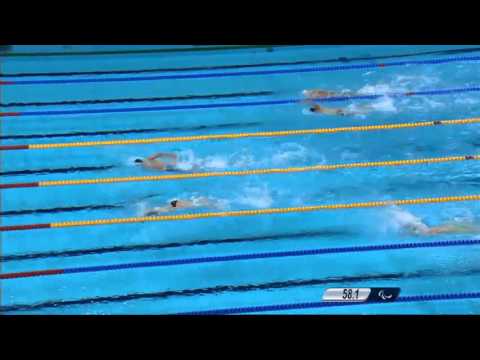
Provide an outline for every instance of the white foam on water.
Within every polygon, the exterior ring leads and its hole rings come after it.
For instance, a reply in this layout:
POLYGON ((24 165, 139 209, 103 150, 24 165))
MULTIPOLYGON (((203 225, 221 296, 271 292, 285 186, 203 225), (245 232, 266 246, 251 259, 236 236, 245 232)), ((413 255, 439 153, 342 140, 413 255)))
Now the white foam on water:
POLYGON ((256 164, 256 161, 253 155, 248 149, 245 148, 233 154, 232 154, 229 160, 230 166, 237 168, 246 168, 251 167, 256 164))
POLYGON ((417 217, 408 211, 397 206, 392 206, 385 211, 386 221, 382 224, 383 228, 382 227, 383 232, 393 231, 397 232, 401 232, 405 229, 409 227, 413 227, 426 229, 427 227, 419 217, 417 217))
POLYGON ((424 103, 431 108, 434 109, 440 108, 445 106, 446 104, 432 99, 426 98, 424 98, 424 103))
POLYGON ((397 108, 395 107, 393 99, 389 97, 382 97, 370 104, 370 107, 377 111, 384 112, 397 112, 397 108))
POLYGON ((176 167, 181 170, 187 171, 192 169, 197 164, 198 160, 192 150, 182 150, 176 152, 178 156, 178 161, 176 167))
POLYGON ((235 203, 236 202, 240 204, 256 208, 267 208, 271 207, 273 203, 273 199, 271 193, 269 189, 265 184, 261 186, 248 186, 243 189, 243 193, 235 199, 235 203))
POLYGON ((145 216, 145 214, 149 208, 148 204, 146 201, 142 201, 136 204, 136 206, 137 207, 136 212, 137 216, 140 217, 145 216))
POLYGON ((217 169, 225 169, 228 165, 228 160, 226 156, 216 155, 208 156, 205 158, 198 157, 192 150, 183 150, 178 152, 179 160, 177 164, 177 167, 179 170, 188 171, 194 170, 198 168, 217 169))
POLYGON ((204 159, 202 163, 204 168, 217 169, 226 169, 228 166, 228 158, 224 156, 218 155, 212 155, 214 156, 209 156, 204 159))
POLYGON ((433 89, 440 83, 440 79, 437 77, 425 76, 427 75, 416 76, 396 75, 391 81, 386 83, 368 84, 357 91, 358 94, 363 95, 381 95, 395 93, 400 93, 425 89, 433 89))
POLYGON ((223 211, 227 211, 231 210, 230 203, 231 202, 225 199, 215 199, 216 204, 215 205, 215 209, 223 211))
POLYGON ((277 152, 272 155, 271 160, 273 164, 277 165, 284 164, 288 164, 298 162, 305 161, 308 155, 308 151, 306 147, 301 145, 297 143, 286 143, 282 144, 277 152))
POLYGON ((351 104, 347 106, 347 110, 356 113, 356 117, 365 118, 368 113, 373 111, 378 112, 388 112, 393 113, 398 112, 398 110, 394 103, 394 100, 389 97, 385 96, 378 99, 367 105, 351 104))
POLYGON ((375 85, 366 85, 359 90, 358 89, 358 94, 363 95, 378 95, 385 94, 393 92, 393 90, 391 86, 387 84, 379 84, 375 85))
POLYGON ((432 88, 437 85, 441 82, 441 78, 424 75, 397 75, 392 82, 392 87, 396 88, 397 91, 418 90, 422 88, 432 88))

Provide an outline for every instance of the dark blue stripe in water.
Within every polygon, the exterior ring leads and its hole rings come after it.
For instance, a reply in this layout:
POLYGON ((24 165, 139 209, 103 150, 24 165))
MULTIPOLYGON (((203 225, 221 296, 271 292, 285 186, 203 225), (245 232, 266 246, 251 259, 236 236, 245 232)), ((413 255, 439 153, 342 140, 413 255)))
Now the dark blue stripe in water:
POLYGON ((227 65, 174 68, 133 69, 129 70, 82 71, 72 72, 56 72, 34 73, 0 73, 0 77, 17 77, 64 76, 87 75, 105 75, 145 73, 158 72, 177 72, 215 70, 221 70, 247 68, 263 67, 284 66, 302 65, 340 62, 345 63, 355 61, 373 61, 387 59, 410 57, 425 55, 449 55, 454 54, 478 52, 480 48, 462 48, 458 49, 444 50, 391 55, 379 56, 370 56, 350 58, 345 57, 317 60, 309 60, 289 62, 277 62, 250 64, 227 65))
POLYGON ((139 244, 87 249, 72 250, 52 252, 48 252, 6 255, 0 258, 0 262, 28 260, 32 259, 47 258, 64 257, 83 256, 87 255, 123 252, 133 252, 165 249, 169 248, 202 246, 215 244, 216 245, 236 243, 256 242, 263 241, 273 241, 287 239, 315 238, 322 237, 331 238, 341 236, 353 236, 358 235, 352 231, 341 229, 325 229, 311 232, 276 234, 263 235, 248 237, 228 238, 214 239, 198 240, 190 242, 186 242, 182 241, 169 243, 163 242, 156 244, 139 244))
POLYGON ((388 244, 383 245, 358 246, 339 248, 309 249, 292 251, 260 253, 221 256, 194 258, 135 263, 99 266, 72 268, 63 269, 63 274, 94 272, 131 269, 140 268, 168 266, 221 262, 249 260, 259 259, 291 257, 320 255, 342 253, 349 253, 373 251, 383 251, 422 248, 448 247, 455 246, 467 246, 480 245, 480 239, 477 240, 462 240, 440 241, 409 243, 388 244))
POLYGON ((227 293, 241 293, 266 290, 281 289, 288 289, 302 287, 310 287, 322 285, 347 283, 349 284, 366 282, 367 281, 385 281, 389 280, 394 281, 430 277, 468 275, 479 274, 479 269, 470 270, 445 273, 441 273, 433 271, 419 271, 411 273, 362 274, 362 275, 329 277, 318 279, 290 280, 256 284, 236 285, 219 285, 214 287, 191 289, 175 290, 147 293, 136 293, 130 294, 109 296, 85 298, 74 300, 53 300, 40 303, 30 304, 17 304, 0 307, 0 312, 25 311, 30 311, 39 310, 47 308, 53 308, 104 303, 112 303, 141 300, 146 299, 155 300, 173 297, 186 297, 227 293))
MULTIPOLYGON (((288 69, 274 70, 252 71, 228 72, 205 73, 178 75, 166 75, 130 77, 106 78, 74 79, 42 80, 21 80, 13 81, 8 85, 24 85, 47 84, 91 83, 110 82, 143 81, 163 80, 186 79, 213 78, 245 76, 285 74, 316 72, 324 72, 378 68, 380 64, 357 64, 353 65, 343 65, 324 67, 317 67, 319 66, 297 69, 288 69)), ((414 65, 437 64, 442 64, 454 62, 469 61, 479 61, 480 57, 475 56, 473 57, 458 57, 442 59, 424 60, 395 62, 383 63, 382 66, 399 66, 414 65)))
POLYGON ((64 115, 87 114, 114 113, 148 111, 182 110, 195 109, 223 108, 232 107, 258 106, 269 105, 280 105, 297 103, 299 100, 281 100, 277 101, 269 101, 247 102, 230 103, 214 104, 192 105, 163 106, 149 107, 124 108, 98 109, 70 110, 44 111, 31 111, 21 112, 20 116, 31 116, 54 115, 64 115))
POLYGON ((271 95, 275 94, 270 91, 260 91, 258 92, 238 93, 220 94, 198 95, 172 96, 168 97, 133 98, 104 99, 82 100, 70 100, 50 102, 24 102, 0 103, 0 107, 15 107, 38 106, 50 106, 73 105, 88 105, 116 103, 152 102, 157 102, 177 100, 187 100, 210 99, 236 98, 247 97, 258 97, 271 95))
MULTIPOLYGON (((159 111, 182 110, 221 108, 238 107, 255 106, 278 105, 285 105, 299 103, 306 99, 294 99, 275 100, 265 101, 238 102, 228 103, 207 104, 185 105, 176 105, 164 106, 144 107, 122 108, 96 109, 68 110, 31 111, 26 111, 19 114, 21 116, 64 115, 88 114, 109 113, 137 112, 148 111, 159 111)), ((462 88, 418 91, 403 93, 392 93, 368 95, 345 96, 341 96, 319 99, 314 100, 317 102, 337 102, 353 100, 374 100, 386 96, 396 97, 434 95, 443 95, 459 93, 476 92, 480 91, 480 87, 470 87, 466 88, 462 88)))
MULTIPOLYGON (((204 311, 181 313, 177 315, 227 315, 247 313, 273 312, 277 311, 298 310, 332 307, 343 306, 351 306, 366 305, 366 303, 331 302, 325 302, 320 302, 297 303, 293 304, 284 304, 260 306, 244 307, 235 308, 217 309, 204 311)), ((437 301, 456 300, 480 299, 480 292, 472 292, 470 293, 452 293, 432 295, 423 295, 405 296, 399 297, 396 301, 397 303, 437 301)), ((378 302, 374 304, 386 304, 386 302, 378 302)), ((373 304, 369 303, 370 307, 373 304)))

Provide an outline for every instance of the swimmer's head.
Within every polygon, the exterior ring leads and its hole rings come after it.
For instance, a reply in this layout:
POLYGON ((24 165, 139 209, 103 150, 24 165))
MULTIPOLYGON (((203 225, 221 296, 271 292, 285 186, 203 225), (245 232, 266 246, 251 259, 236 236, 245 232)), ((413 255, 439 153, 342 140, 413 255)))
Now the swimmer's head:
POLYGON ((141 164, 145 161, 142 159, 138 158, 134 160, 134 163, 137 164, 141 164))
POLYGON ((174 208, 176 208, 178 204, 178 200, 174 200, 170 202, 170 205, 174 208))
POLYGON ((318 110, 314 107, 312 107, 308 110, 310 110, 310 112, 315 112, 318 110))

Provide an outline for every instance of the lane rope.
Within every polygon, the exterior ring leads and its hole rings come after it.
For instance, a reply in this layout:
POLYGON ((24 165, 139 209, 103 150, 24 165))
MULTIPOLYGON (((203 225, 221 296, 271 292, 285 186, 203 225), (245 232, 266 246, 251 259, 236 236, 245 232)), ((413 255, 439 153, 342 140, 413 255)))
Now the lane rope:
POLYGON ((479 52, 480 48, 465 48, 434 51, 427 51, 390 55, 363 57, 356 57, 352 58, 342 57, 326 59, 274 62, 269 62, 249 64, 221 65, 212 65, 191 67, 169 68, 127 69, 129 70, 122 69, 108 70, 86 71, 56 72, 32 73, 0 73, 0 77, 46 77, 50 76, 52 77, 84 75, 109 75, 146 73, 159 72, 177 72, 234 69, 284 66, 305 65, 328 63, 347 63, 355 61, 373 61, 387 59, 411 57, 430 55, 448 55, 479 52))
POLYGON ((175 126, 155 128, 117 129, 94 131, 79 131, 65 132, 47 133, 45 132, 24 134, 26 133, 10 133, 7 135, 0 135, 0 140, 36 139, 37 138, 45 139, 56 138, 79 137, 93 137, 110 135, 115 136, 119 135, 138 134, 163 133, 174 133, 192 131, 201 131, 227 129, 233 128, 235 129, 253 127, 261 125, 261 122, 233 122, 227 123, 206 125, 190 126, 175 126))
POLYGON ((346 247, 311 249, 257 253, 238 254, 234 255, 201 257, 133 263, 81 267, 58 269, 38 270, 34 271, 0 274, 0 280, 4 280, 35 277, 84 273, 126 270, 145 268, 185 265, 208 263, 229 262, 264 259, 312 256, 347 253, 353 253, 379 251, 388 251, 414 249, 421 249, 464 246, 475 246, 480 245, 480 239, 470 239, 466 240, 459 240, 437 241, 371 245, 366 245, 346 247))
POLYGON ((480 155, 468 155, 464 156, 457 156, 404 160, 388 161, 368 162, 310 166, 298 167, 280 168, 260 169, 237 171, 211 172, 150 176, 120 177, 68 180, 60 180, 40 181, 24 183, 10 183, 0 184, 0 189, 27 188, 55 186, 87 185, 96 184, 106 184, 151 181, 178 180, 217 177, 262 175, 295 173, 313 171, 325 171, 343 169, 362 168, 403 166, 438 163, 453 162, 472 160, 480 160, 480 155))
POLYGON ((340 204, 316 205, 297 207, 231 211, 219 212, 192 213, 188 214, 178 215, 147 216, 141 217, 118 218, 72 221, 45 223, 21 225, 0 226, 0 232, 13 231, 21 231, 39 229, 63 228, 93 226, 105 225, 126 224, 166 221, 176 221, 228 217, 251 216, 279 214, 298 213, 326 210, 354 209, 383 207, 395 205, 399 206, 408 205, 418 205, 438 203, 469 201, 476 201, 480 200, 480 195, 465 195, 463 196, 456 196, 399 200, 378 201, 340 204))
POLYGON ((257 91, 253 92, 230 93, 214 94, 198 94, 192 95, 170 96, 159 97, 139 98, 127 98, 105 99, 72 100, 41 102, 22 102, 0 103, 0 107, 29 107, 52 106, 75 105, 93 105, 100 104, 123 103, 148 102, 164 102, 176 100, 188 100, 211 99, 238 98, 245 97, 261 97, 274 95, 274 92, 270 91, 257 91))
MULTIPOLYGON (((182 105, 144 106, 138 107, 110 108, 66 110, 50 110, 34 111, 6 112, 0 113, 0 117, 50 116, 78 115, 83 114, 124 113, 138 112, 165 111, 195 110, 202 109, 227 108, 246 107, 253 106, 290 105, 305 102, 306 98, 291 98, 289 99, 233 102, 225 103, 182 105)), ((473 87, 430 90, 404 92, 400 93, 391 93, 364 95, 342 96, 329 97, 320 99, 313 100, 318 103, 341 102, 355 100, 373 100, 385 97, 393 97, 432 96, 476 92, 480 92, 480 87, 474 85, 473 87)), ((145 102, 164 101, 159 99, 169 99, 167 98, 151 98, 150 100, 146 99, 122 99, 73 101, 73 103, 81 103, 92 104, 105 102, 107 103, 145 101, 145 102)), ((267 92, 253 93, 253 96, 260 95, 272 95, 267 92)), ((49 105, 61 105, 69 102, 54 102, 49 105)), ((223 97, 232 97, 239 94, 225 94, 223 97)), ((31 103, 32 106, 42 106, 42 103, 31 103)), ((17 107, 29 104, 17 103, 17 107)), ((11 104, 0 104, 2 107, 13 105, 11 104)), ((216 97, 222 97, 220 94, 216 97)))
POLYGON ((375 281, 397 281, 415 279, 421 279, 429 277, 459 276, 478 275, 478 270, 474 270, 467 272, 451 272, 444 274, 432 271, 419 271, 406 273, 402 272, 392 273, 360 274, 352 276, 332 276, 320 278, 315 278, 295 280, 275 281, 251 284, 229 285, 218 285, 210 287, 171 290, 151 292, 131 293, 113 295, 89 297, 84 297, 68 300, 49 300, 27 304, 25 303, 19 303, 0 306, 0 313, 19 311, 29 311, 42 310, 48 308, 70 307, 77 305, 85 305, 115 303, 130 301, 164 299, 172 297, 177 297, 211 295, 218 295, 228 293, 251 293, 260 291, 279 290, 284 290, 320 286, 324 287, 339 284, 358 284, 375 281))
POLYGON ((393 67, 417 65, 425 65, 429 64, 436 65, 459 62, 480 61, 480 56, 459 56, 461 57, 440 58, 428 60, 414 60, 390 62, 378 63, 366 63, 346 65, 324 66, 315 66, 302 68, 292 69, 262 70, 223 72, 212 72, 185 74, 155 75, 145 76, 114 77, 104 78, 106 77, 73 79, 72 78, 60 79, 20 80, 16 80, 0 81, 0 85, 35 85, 58 84, 91 83, 120 82, 168 80, 191 79, 222 78, 231 77, 254 76, 307 73, 324 72, 333 72, 353 70, 365 70, 377 68, 393 67))
POLYGON ((166 137, 142 139, 96 141, 65 143, 34 144, 14 145, 6 145, 0 146, 0 151, 13 150, 41 150, 61 148, 125 145, 133 145, 163 143, 169 143, 210 140, 218 140, 269 137, 277 137, 307 135, 332 134, 346 132, 361 132, 385 130, 408 129, 422 127, 429 127, 441 125, 463 125, 480 123, 480 118, 466 118, 468 119, 446 120, 441 120, 422 122, 388 124, 331 128, 324 128, 297 130, 274 131, 266 132, 207 135, 188 136, 178 137, 166 137))
POLYGON ((262 49, 269 50, 280 47, 297 46, 295 45, 228 45, 224 46, 203 46, 188 48, 177 48, 149 49, 127 50, 84 51, 56 52, 10 52, 0 53, 0 58, 5 57, 39 57, 58 56, 99 55, 115 55, 138 54, 172 53, 179 52, 179 53, 188 52, 205 52, 214 51, 233 50, 256 49, 262 49))
POLYGON ((373 305, 402 303, 421 302, 444 301, 480 299, 480 292, 457 292, 455 293, 433 294, 421 295, 401 296, 394 302, 381 302, 383 301, 365 303, 331 302, 316 302, 296 303, 258 306, 254 306, 230 308, 191 312, 178 313, 177 315, 227 315, 251 313, 273 312, 293 310, 301 310, 325 308, 344 306, 352 306, 365 305, 369 306, 373 305))

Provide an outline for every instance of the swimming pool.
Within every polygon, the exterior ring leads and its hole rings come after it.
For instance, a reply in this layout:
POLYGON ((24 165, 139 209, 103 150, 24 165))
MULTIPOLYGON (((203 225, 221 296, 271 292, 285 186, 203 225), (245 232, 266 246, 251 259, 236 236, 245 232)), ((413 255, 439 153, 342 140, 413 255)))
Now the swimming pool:
POLYGON ((224 313, 307 314, 479 314, 480 246, 476 233, 417 236, 400 231, 401 225, 417 217, 432 227, 448 222, 476 222, 480 209, 477 201, 463 201, 462 196, 478 195, 478 162, 464 157, 476 155, 479 144, 477 119, 480 97, 479 76, 480 46, 273 46, 254 47, 134 46, 14 46, 0 57, 1 147, 1 184, 18 184, 1 190, 1 313, 6 314, 171 314, 220 310, 224 313), (400 286, 402 301, 396 303, 324 307, 320 301, 326 288, 400 286), (355 98, 341 97, 319 101, 326 106, 352 109, 369 105, 369 114, 341 117, 308 114, 308 105, 300 102, 302 89, 355 90, 355 98), (191 219, 174 218, 137 221, 144 209, 162 205, 173 199, 193 199, 205 196, 218 202, 215 208, 190 209, 165 215, 194 214, 191 219), (177 152, 186 168, 183 172, 166 173, 135 166, 134 159, 160 152, 177 152), (387 206, 381 201, 442 198, 414 205, 387 206), (370 203, 352 208, 306 210, 304 206, 351 204, 370 203), (360 163, 364 165, 336 169, 312 168, 308 166, 360 163), (104 225, 83 222, 116 218, 124 223, 104 225), (8 226, 47 224, 44 228, 13 230, 8 226), (92 179, 92 183, 79 185, 47 182, 92 179), (422 164, 384 162, 435 158, 422 164), (173 175, 174 179, 145 179, 141 177, 173 175), (267 173, 244 171, 260 169, 284 169, 267 173), (131 178, 102 184, 98 179, 131 178), (269 209, 291 209, 282 213, 268 214, 269 209), (299 134, 295 130, 332 129, 299 134), (203 177, 187 178, 189 173, 202 173, 203 177), (471 122, 437 122, 466 119, 471 122), (196 216, 212 212, 215 217, 196 216), (437 159, 456 156, 460 159, 437 159))

